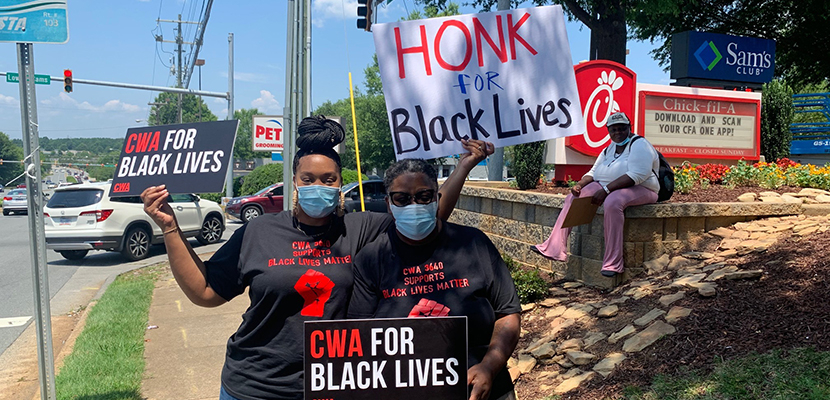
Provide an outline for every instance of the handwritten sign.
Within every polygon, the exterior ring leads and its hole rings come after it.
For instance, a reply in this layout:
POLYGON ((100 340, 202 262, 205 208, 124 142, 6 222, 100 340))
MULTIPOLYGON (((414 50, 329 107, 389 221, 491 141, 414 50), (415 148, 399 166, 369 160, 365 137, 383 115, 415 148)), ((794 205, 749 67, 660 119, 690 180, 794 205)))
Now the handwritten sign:
POLYGON ((432 317, 426 318, 321 321, 310 321, 304 323, 304 377, 305 399, 330 399, 347 400, 351 399, 446 400, 467 398, 467 317, 432 317))
POLYGON ((233 146, 238 126, 238 120, 157 126, 128 129, 113 181, 112 196, 136 196, 148 187, 162 184, 166 185, 170 193, 189 193, 218 192, 222 190, 229 162, 233 152, 233 146))
POLYGON ((373 31, 396 158, 435 158, 463 152, 460 140, 470 138, 490 141, 499 147, 581 134, 585 130, 561 6, 549 6, 487 13, 373 25, 373 31))

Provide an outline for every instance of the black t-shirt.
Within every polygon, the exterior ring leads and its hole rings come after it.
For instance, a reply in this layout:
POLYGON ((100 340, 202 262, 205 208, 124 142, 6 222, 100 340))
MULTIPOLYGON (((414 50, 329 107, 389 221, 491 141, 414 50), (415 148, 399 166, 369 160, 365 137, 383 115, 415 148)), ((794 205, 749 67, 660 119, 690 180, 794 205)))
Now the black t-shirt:
POLYGON ((296 227, 290 211, 260 216, 236 231, 228 242, 207 261, 207 280, 213 290, 227 301, 249 289, 250 304, 236 333, 229 338, 222 376, 223 387, 233 396, 242 399, 303 399, 303 321, 344 319, 353 282, 352 259, 356 252, 376 238, 394 223, 389 215, 369 212, 348 214, 341 218, 336 218, 330 226, 317 228, 317 232, 309 232, 310 227, 303 227, 314 239, 296 227))
MULTIPOLYGON (((442 316, 468 316, 468 367, 480 363, 489 347, 497 314, 521 313, 521 307, 512 278, 498 251, 486 235, 477 229, 444 222, 442 230, 436 239, 422 246, 411 246, 400 240, 393 226, 375 241, 363 248, 355 258, 354 287, 348 313, 349 318, 376 318, 442 316)), ((512 389, 512 382, 505 367, 494 379, 491 398, 499 397, 512 389)))

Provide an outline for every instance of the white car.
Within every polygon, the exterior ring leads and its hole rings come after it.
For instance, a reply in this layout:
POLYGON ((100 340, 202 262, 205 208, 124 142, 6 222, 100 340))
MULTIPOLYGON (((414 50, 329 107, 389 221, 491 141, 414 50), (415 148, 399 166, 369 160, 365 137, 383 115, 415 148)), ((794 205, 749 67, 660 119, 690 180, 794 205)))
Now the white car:
MULTIPOLYGON (((163 232, 143 211, 143 204, 138 196, 110 198, 111 182, 78 184, 56 189, 44 210, 46 247, 60 253, 66 259, 79 260, 85 257, 90 250, 118 251, 130 261, 147 258, 151 244, 163 243, 163 232)), ((169 202, 173 208, 180 227, 186 237, 194 237, 202 244, 216 243, 220 240, 225 228, 225 218, 220 206, 215 202, 205 200, 194 194, 177 194, 170 196, 169 202)))

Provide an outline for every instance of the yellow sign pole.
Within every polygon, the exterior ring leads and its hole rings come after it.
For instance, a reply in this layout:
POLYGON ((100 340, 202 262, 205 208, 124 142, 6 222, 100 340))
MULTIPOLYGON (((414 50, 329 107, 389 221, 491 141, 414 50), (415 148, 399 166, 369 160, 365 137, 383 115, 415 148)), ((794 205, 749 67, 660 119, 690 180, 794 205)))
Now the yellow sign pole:
POLYGON ((359 190, 361 209, 361 211, 365 211, 365 206, 362 182, 362 175, 360 159, 357 129, 354 96, 351 71, 349 73, 349 82, 351 106, 351 110, 353 122, 353 128, 355 147, 356 162, 358 179, 359 190))

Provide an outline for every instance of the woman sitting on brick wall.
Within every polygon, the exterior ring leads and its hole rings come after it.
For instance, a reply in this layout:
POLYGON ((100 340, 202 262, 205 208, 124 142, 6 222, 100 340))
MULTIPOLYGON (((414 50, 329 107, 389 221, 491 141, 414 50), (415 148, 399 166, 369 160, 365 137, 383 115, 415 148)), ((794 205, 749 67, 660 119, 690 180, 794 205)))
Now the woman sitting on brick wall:
POLYGON ((567 241, 572 228, 562 228, 563 222, 575 197, 592 197, 592 203, 604 206, 604 228, 605 250, 601 274, 610 277, 623 272, 623 245, 624 211, 629 206, 655 203, 658 197, 659 183, 655 171, 659 170, 659 155, 648 141, 633 134, 628 116, 621 112, 611 114, 606 125, 613 143, 600 154, 592 168, 571 190, 555 223, 552 233, 546 242, 538 245, 531 245, 531 249, 545 257, 559 261, 567 261, 567 241))

